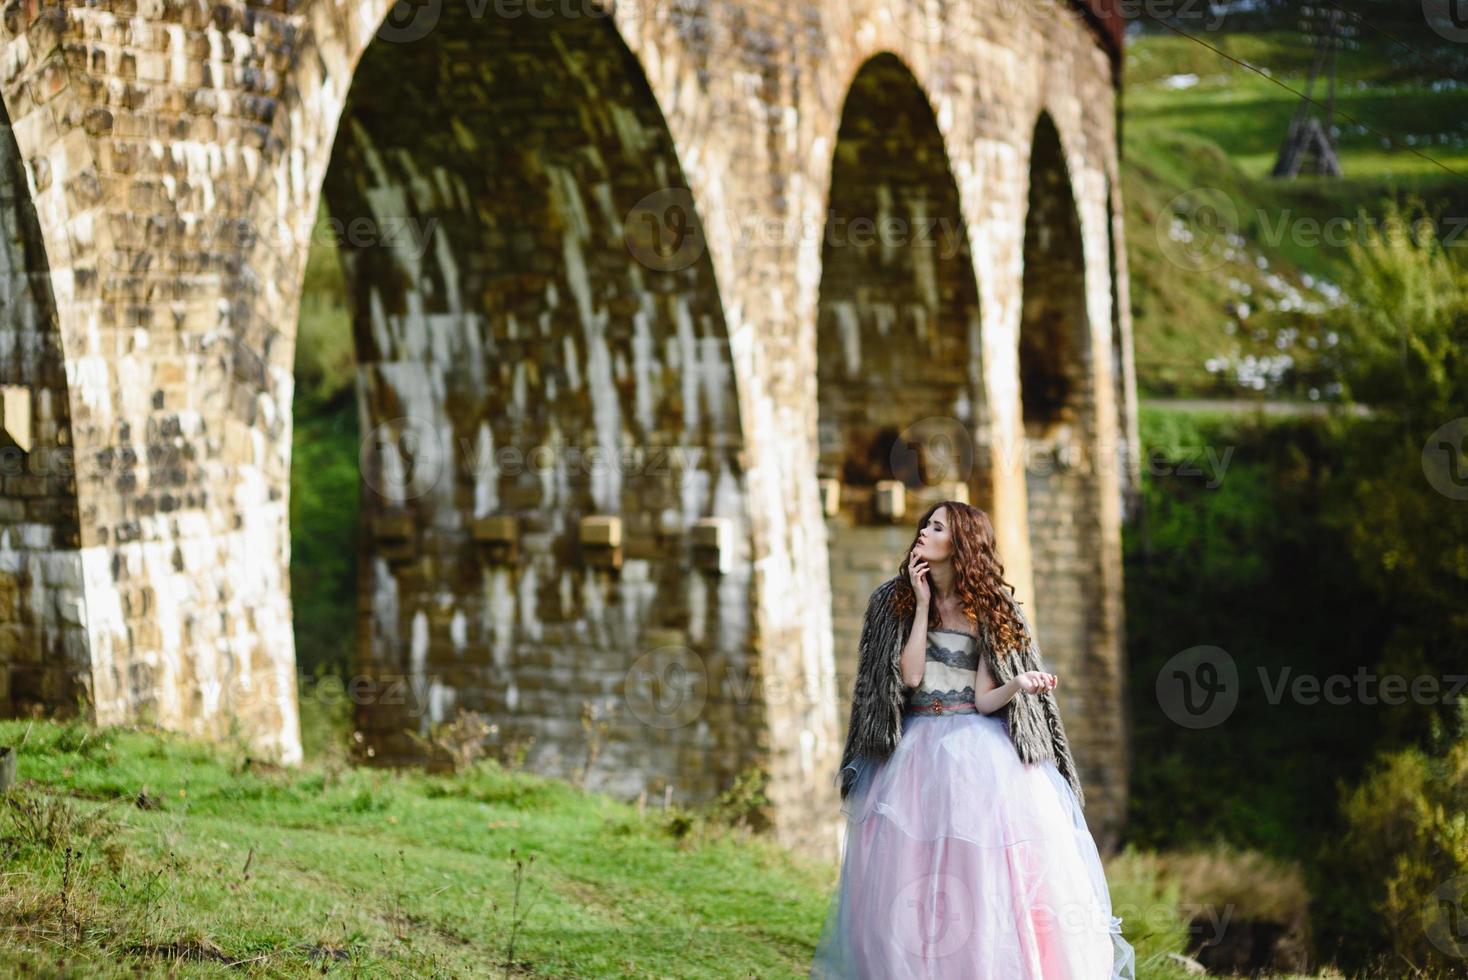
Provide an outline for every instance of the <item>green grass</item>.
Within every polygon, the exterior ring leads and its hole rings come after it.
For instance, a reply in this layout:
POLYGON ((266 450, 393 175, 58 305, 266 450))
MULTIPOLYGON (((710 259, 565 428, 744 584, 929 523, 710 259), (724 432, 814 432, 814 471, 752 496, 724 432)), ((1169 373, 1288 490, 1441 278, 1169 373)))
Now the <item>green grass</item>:
MULTIPOLYGON (((1128 123, 1146 130, 1194 133, 1219 144, 1247 178, 1267 178, 1299 98, 1275 82, 1303 93, 1309 75, 1308 51, 1294 33, 1215 35, 1205 39, 1239 60, 1270 71, 1272 81, 1189 40, 1170 35, 1143 39, 1130 47, 1124 98, 1128 123), (1190 88, 1172 89, 1163 84, 1168 75, 1196 73, 1200 80, 1190 88)), ((1342 53, 1335 101, 1338 144, 1344 175, 1373 181, 1418 176, 1466 181, 1447 172, 1468 175, 1468 129, 1462 111, 1468 100, 1468 86, 1433 89, 1431 71, 1404 77, 1390 56, 1395 46, 1374 37, 1359 50, 1342 53)), ((1319 102, 1327 101, 1323 78, 1310 95, 1319 102)))
MULTIPOLYGON (((1328 397, 1332 377, 1317 364, 1331 329, 1330 304, 1317 285, 1347 281, 1351 271, 1344 240, 1356 234, 1345 225, 1361 212, 1378 215, 1383 198, 1416 195, 1450 221, 1468 216, 1468 87, 1432 90, 1441 75, 1380 36, 1366 32, 1358 49, 1341 53, 1338 110, 1395 138, 1391 149, 1381 147, 1381 137, 1338 119, 1344 178, 1275 179, 1268 175, 1299 98, 1193 41, 1168 34, 1144 37, 1129 44, 1123 90, 1123 188, 1139 385, 1143 396, 1226 395, 1258 390, 1289 397, 1328 397), (1201 268, 1174 260, 1176 246, 1167 239, 1174 199, 1200 188, 1216 188, 1233 209, 1241 242, 1233 255, 1201 268), (1292 369, 1259 389, 1240 383, 1239 361, 1284 354, 1294 359, 1292 369), (1190 72, 1200 78, 1192 88, 1168 88, 1165 79, 1190 72), (1225 370, 1208 371, 1210 358, 1229 362, 1225 370), (1315 309, 1293 308, 1296 293, 1315 309), (1455 175, 1415 154, 1414 149, 1435 159, 1455 175), (1406 136, 1432 138, 1406 147, 1406 136)), ((1303 91, 1311 53, 1295 32, 1252 34, 1209 33, 1203 39, 1234 57, 1263 68, 1294 89, 1303 91)), ((1436 61, 1439 50, 1414 38, 1436 61)), ((1324 100, 1319 82, 1313 96, 1324 100)))
MULTIPOLYGON (((514 928, 515 861, 526 860, 515 971, 547 976, 665 975, 734 976, 788 973, 809 956, 827 882, 819 870, 794 864, 766 843, 726 836, 683 847, 659 811, 639 818, 635 808, 486 762, 458 777, 347 767, 260 772, 230 753, 172 735, 120 729, 98 732, 82 743, 80 728, 41 722, 30 729, 20 760, 20 775, 44 797, 88 815, 104 809, 116 823, 117 856, 78 831, 69 838, 84 850, 71 895, 75 927, 65 941, 91 971, 135 949, 164 951, 189 943, 277 971, 307 972, 312 948, 339 950, 343 966, 390 975, 488 975, 501 969, 514 928), (157 809, 140 809, 131 802, 143 790, 158 801, 157 809)), ((35 909, 59 909, 62 863, 52 848, 9 857, 6 959, 39 964, 60 956, 59 915, 38 915, 35 909)), ((28 723, 6 722, 0 728, 5 744, 20 742, 28 723)), ((165 953, 132 957, 160 963, 165 953)))
MULTIPOLYGON (((19 745, 19 784, 0 805, 0 857, 7 886, 0 894, 0 968, 13 975, 65 967, 98 976, 162 973, 303 975, 320 971, 373 976, 502 976, 513 936, 515 975, 733 977, 804 976, 835 884, 835 866, 802 860, 734 824, 729 806, 692 810, 637 807, 482 760, 460 775, 353 767, 334 751, 293 771, 253 763, 240 746, 214 746, 142 727, 96 729, 79 723, 0 721, 0 744, 19 745)), ((1112 880, 1115 908, 1124 916, 1146 977, 1179 977, 1163 961, 1184 939, 1174 896, 1149 876, 1112 880)))
MULTIPOLYGON (((114 813, 118 829, 103 840, 76 828, 84 872, 64 883, 60 848, 7 850, 0 970, 41 973, 64 960, 88 975, 171 969, 170 954, 193 953, 184 968, 195 973, 263 972, 291 976, 320 971, 396 976, 501 974, 516 919, 515 860, 528 860, 514 952, 517 973, 544 976, 804 976, 826 909, 835 869, 808 864, 692 812, 636 809, 488 763, 460 777, 356 769, 343 763, 345 703, 311 698, 302 682, 303 739, 312 762, 298 772, 265 772, 243 765, 243 755, 144 731, 97 732, 45 723, 30 729, 20 773, 55 813, 114 813), (130 804, 144 786, 161 807, 145 810, 130 804)), ((1297 98, 1192 42, 1164 34, 1129 42, 1123 93, 1123 189, 1139 381, 1143 395, 1234 395, 1242 390, 1235 369, 1209 372, 1207 361, 1291 353, 1297 365, 1278 394, 1306 397, 1332 380, 1312 365, 1331 333, 1331 314, 1278 307, 1324 297, 1305 280, 1340 282, 1351 272, 1343 248, 1306 241, 1301 221, 1341 221, 1391 195, 1419 194, 1451 214, 1468 215, 1468 182, 1342 122, 1343 180, 1267 177, 1297 98), (1168 257, 1169 202, 1200 186, 1217 188, 1236 206, 1243 243, 1215 268, 1193 271, 1168 257), (1164 79, 1188 71, 1201 77, 1192 88, 1170 89, 1164 79), (1293 233, 1272 237, 1281 219, 1293 233)), ((355 369, 345 287, 322 211, 308 268, 299 337, 292 518, 298 656, 305 670, 341 670, 353 645, 358 433, 351 393, 355 369)), ((1340 111, 1394 135, 1433 135, 1416 148, 1468 174, 1468 89, 1430 90, 1431 77, 1369 39, 1342 56, 1340 111)), ((1107 868, 1115 906, 1139 955, 1140 977, 1184 977, 1165 955, 1187 945, 1176 888, 1151 878, 1146 859, 1127 853, 1107 868)), ((1295 33, 1219 34, 1205 40, 1301 89, 1311 54, 1295 33)), ((26 727, 6 723, 0 739, 13 745, 26 727)))

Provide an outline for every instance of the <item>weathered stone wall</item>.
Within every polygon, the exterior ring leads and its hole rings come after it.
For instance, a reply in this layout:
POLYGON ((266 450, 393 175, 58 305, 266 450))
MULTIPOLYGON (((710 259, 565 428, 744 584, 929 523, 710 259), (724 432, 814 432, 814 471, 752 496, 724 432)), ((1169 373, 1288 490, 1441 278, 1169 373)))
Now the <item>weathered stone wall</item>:
MULTIPOLYGON (((299 757, 288 581, 292 363, 301 278, 323 186, 338 218, 440 217, 421 256, 400 242, 348 249, 361 363, 363 428, 389 423, 363 474, 389 487, 413 487, 395 417, 426 418, 457 454, 505 446, 624 447, 671 439, 707 450, 691 482, 562 472, 537 488, 447 458, 440 486, 367 496, 372 524, 363 563, 364 673, 407 670, 427 679, 426 717, 483 704, 514 730, 538 735, 551 771, 579 764, 581 700, 634 698, 623 685, 643 655, 672 645, 725 684, 687 724, 614 729, 589 781, 625 792, 663 780, 705 793, 737 763, 756 762, 770 775, 771 818, 782 840, 834 846, 839 828, 832 779, 840 748, 827 533, 815 477, 820 473, 822 238, 844 105, 860 68, 882 53, 901 61, 932 109, 969 243, 976 300, 978 344, 951 319, 938 335, 956 357, 974 357, 991 441, 984 475, 1006 565, 1051 632, 1031 566, 1026 474, 1005 450, 1023 432, 1018 366, 1030 146, 1042 110, 1056 121, 1078 220, 1095 434, 1125 429, 1115 398, 1107 196, 1116 179, 1113 66, 1090 24, 1057 5, 863 0, 794 5, 619 3, 610 19, 592 6, 483 5, 425 4, 386 24, 390 0, 309 0, 296 6, 148 0, 5 8, 0 79, 44 243, 70 397, 89 694, 102 721, 151 714, 168 726, 220 736, 235 720, 263 752, 299 757), (670 275, 617 240, 639 191, 683 188, 698 214, 692 261, 670 275), (734 520, 733 567, 715 580, 688 566, 689 517, 734 520), (609 571, 576 542, 576 517, 619 514, 628 528, 623 568, 609 571), (518 517, 521 552, 508 566, 484 555, 476 519, 518 517), (702 397, 727 401, 721 425, 689 426, 685 414, 702 397), (675 349, 696 337, 698 369, 675 349), (409 103, 379 91, 413 84, 409 103), (646 535, 656 525, 670 538, 653 550, 646 535)), ((1101 613, 1090 649, 1103 658, 1120 655, 1116 474, 1096 477, 1100 561, 1076 586, 1101 613)), ((1082 742, 1076 752, 1088 779, 1112 782, 1092 823, 1115 826, 1124 771, 1082 742)), ((391 757, 424 714, 361 713, 391 757)), ((917 280, 907 259, 888 258, 888 291, 917 280)), ((949 413, 964 365, 934 400, 949 413)), ((648 213, 668 231, 676 214, 656 205, 648 213)), ((910 174, 931 187, 938 169, 919 165, 910 174)))
POLYGON ((353 308, 365 459, 364 536, 359 666, 378 691, 404 680, 409 697, 357 704, 358 725, 379 761, 406 761, 420 754, 405 731, 425 734, 459 707, 488 712, 500 725, 500 740, 531 743, 527 763, 540 771, 569 776, 591 759, 580 716, 583 706, 605 726, 587 785, 635 796, 654 777, 665 773, 679 801, 709 799, 736 777, 749 732, 760 730, 759 703, 736 695, 748 676, 752 598, 741 427, 721 303, 706 252, 678 253, 676 237, 650 233, 646 220, 625 220, 649 194, 654 232, 686 183, 659 111, 637 65, 605 18, 488 18, 476 23, 465 8, 449 6, 431 34, 412 44, 375 44, 359 64, 326 178, 327 205, 341 227, 341 246, 353 308), (670 659, 707 665, 709 672, 676 708, 645 697, 638 685, 661 683, 670 659), (619 567, 606 564, 579 540, 580 518, 621 515, 624 539, 619 567), (728 520, 728 571, 722 574, 697 564, 691 531, 702 517, 728 520), (514 521, 514 555, 476 532, 476 521, 501 515, 514 521))
MULTIPOLYGON (((1040 645, 1053 669, 1067 680, 1056 692, 1071 737, 1085 749, 1078 761, 1084 782, 1096 788, 1089 802, 1097 811, 1113 813, 1125 805, 1125 754, 1119 710, 1124 684, 1118 668, 1117 631, 1105 586, 1104 520, 1096 471, 1098 381, 1088 309, 1081 231, 1059 137, 1049 116, 1038 122, 1031 160, 1025 246, 1023 315, 1020 338, 1020 380, 1027 446, 1025 459, 1034 598, 1031 607, 1040 645)), ((1111 347, 1109 321, 1104 336, 1111 347)))
POLYGON ((68 715, 77 711, 90 667, 83 627, 84 615, 75 490, 71 459, 69 393, 45 247, 18 147, 8 123, 0 121, 0 312, 0 540, 0 709, 10 716, 37 712, 68 715))
POLYGON ((988 439, 977 288, 971 253, 948 157, 933 111, 911 73, 896 57, 885 53, 865 63, 850 86, 834 151, 828 209, 824 225, 818 324, 819 476, 838 483, 837 507, 828 524, 839 719, 848 719, 862 622, 868 597, 875 586, 896 572, 927 501, 953 496, 953 484, 963 484, 972 503, 988 497, 988 460, 979 455, 981 443, 988 439), (876 512, 878 481, 901 480, 909 489, 914 510, 895 522, 876 512))

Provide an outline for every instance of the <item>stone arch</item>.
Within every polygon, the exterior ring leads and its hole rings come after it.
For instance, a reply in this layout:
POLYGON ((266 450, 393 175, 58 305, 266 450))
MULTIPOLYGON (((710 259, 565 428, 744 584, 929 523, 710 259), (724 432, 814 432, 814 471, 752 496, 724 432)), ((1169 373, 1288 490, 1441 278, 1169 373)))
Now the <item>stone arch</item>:
MULTIPOLYGON (((62 121, 81 118, 91 82, 87 67, 67 58, 65 42, 77 20, 64 6, 14 9, 0 24, 7 64, 0 118, 0 208, 6 227, 5 324, 0 382, 11 390, 13 424, 29 429, 29 439, 1 436, 0 469, 6 515, 0 519, 0 629, 0 712, 68 717, 77 713, 104 723, 130 716, 172 721, 178 699, 172 665, 157 656, 129 658, 133 640, 149 648, 149 635, 128 633, 128 620, 147 630, 154 595, 133 579, 135 552, 128 549, 157 510, 158 498, 139 485, 138 472, 153 461, 145 441, 159 431, 120 423, 119 401, 137 389, 144 359, 133 346, 113 342, 114 311, 129 307, 118 297, 137 279, 135 261, 124 252, 128 228, 107 220, 104 187, 93 138, 63 138, 62 121)), ((87 133, 110 119, 93 111, 87 133)))
MULTIPOLYGON (((1106 451, 1106 447, 1115 447, 1104 461, 1114 466, 1124 460, 1119 454, 1124 446, 1129 403, 1126 397, 1126 378, 1123 370, 1125 351, 1123 342, 1118 279, 1116 273, 1118 260, 1114 213, 1110 182, 1108 177, 1103 183, 1104 203, 1105 265, 1109 317, 1106 333, 1112 401, 1116 409, 1115 430, 1104 434, 1100 451, 1106 451)), ((1127 513, 1128 483, 1128 471, 1123 467, 1119 469, 1116 485, 1119 513, 1127 513)))
POLYGON ((1110 275, 1112 380, 1115 392, 1114 402, 1117 408, 1117 431, 1110 435, 1116 449, 1108 451, 1107 460, 1117 467, 1121 519, 1128 522, 1136 518, 1141 499, 1137 392, 1132 340, 1125 238, 1120 210, 1121 199, 1115 176, 1109 173, 1105 182, 1108 255, 1107 271, 1110 275))
MULTIPOLYGON (((236 722, 258 752, 300 758, 287 556, 295 325, 307 242, 352 74, 394 0, 306 0, 292 5, 152 5, 143 31, 94 4, 17 5, 0 25, 8 70, 2 86, 53 272, 75 447, 85 630, 98 721, 128 721, 156 705, 161 725, 220 738, 236 722)), ((821 217, 839 113, 858 65, 884 49, 901 53, 937 112, 980 262, 990 398, 1005 443, 1018 423, 1014 385, 1024 174, 1011 172, 1024 153, 1032 105, 1048 104, 1066 124, 1085 223, 1102 222, 1098 164, 1115 160, 1114 78, 1086 25, 1050 10, 995 31, 966 29, 993 20, 994 0, 938 5, 899 0, 783 5, 738 2, 605 4, 657 97, 699 207, 726 314, 742 425, 756 600, 748 629, 764 681, 797 683, 817 696, 830 687, 827 558, 815 481, 817 413, 815 348, 819 250, 782 223, 821 217)), ((741 686, 742 703, 710 709, 707 723, 739 729, 756 714, 756 748, 770 765, 772 809, 795 837, 836 813, 808 789, 834 759, 828 706, 741 686)), ((1003 545, 1027 580, 1022 479, 995 453, 1003 545)), ((1104 357, 1103 242, 1096 232, 1087 245, 1097 357, 1104 357)), ((647 585, 628 581, 617 598, 635 608, 647 585)), ((424 636, 439 636, 438 609, 424 610, 424 636)), ((396 5, 410 20, 443 4, 396 5)), ((381 43, 408 45, 398 19, 381 43)), ((432 32, 463 26, 452 11, 432 32)), ((689 606, 690 625, 708 611, 689 606)))
POLYGON ((1088 784, 1109 764, 1117 749, 1119 693, 1106 605, 1107 593, 1101 558, 1104 553, 1101 489, 1092 464, 1098 436, 1096 372, 1080 215, 1060 133, 1048 112, 1041 112, 1033 131, 1023 252, 1023 297, 1019 343, 1019 368, 1024 429, 1028 526, 1035 599, 1032 619, 1049 664, 1071 680, 1057 691, 1071 740, 1087 749, 1077 761, 1088 784))
POLYGON ((8 114, 0 112, 0 263, 0 486, 0 712, 7 716, 37 713, 66 717, 85 710, 91 689, 80 544, 80 525, 68 385, 59 312, 52 285, 50 261, 21 153, 8 114))
POLYGON ((1086 308, 1085 273, 1081 224, 1058 129, 1048 113, 1042 113, 1035 127, 1031 147, 1029 194, 1025 225, 1023 303, 1019 362, 1022 414, 1027 434, 1032 439, 1043 439, 1063 426, 1080 424, 1091 402, 1088 390, 1090 361, 1088 312, 1086 308))
POLYGON ((817 327, 819 439, 818 471, 826 507, 840 717, 847 713, 865 602, 874 586, 895 573, 920 511, 934 499, 965 498, 987 509, 993 487, 986 444, 989 424, 981 359, 979 295, 957 188, 937 120, 921 85, 900 58, 887 52, 868 59, 855 74, 844 105, 832 160, 822 253, 817 327), (894 517, 886 501, 897 501, 902 513, 894 517))
POLYGON ((356 720, 376 761, 405 761, 422 756, 413 737, 465 707, 488 715, 502 745, 527 744, 529 766, 625 796, 671 787, 676 800, 700 800, 724 789, 760 749, 761 704, 747 696, 755 641, 744 438, 724 313, 703 230, 659 103, 609 16, 568 15, 473 18, 465 5, 445 5, 433 31, 407 42, 376 41, 361 55, 322 187, 339 239, 352 310, 364 439, 358 670, 370 694, 355 705, 356 720))

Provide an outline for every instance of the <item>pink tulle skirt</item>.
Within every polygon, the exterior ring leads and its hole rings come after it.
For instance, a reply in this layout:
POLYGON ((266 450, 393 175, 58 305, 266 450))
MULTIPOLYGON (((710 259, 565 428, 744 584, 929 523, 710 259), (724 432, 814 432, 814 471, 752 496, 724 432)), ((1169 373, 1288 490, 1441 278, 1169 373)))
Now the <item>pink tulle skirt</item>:
POLYGON ((999 715, 966 713, 939 715, 905 714, 898 746, 886 761, 856 760, 857 775, 841 811, 848 817, 840 875, 810 973, 811 978, 1020 980, 1131 980, 1135 973, 1135 951, 1121 935, 1121 919, 1114 915, 1099 855, 1074 794, 1053 762, 1022 763, 999 715))

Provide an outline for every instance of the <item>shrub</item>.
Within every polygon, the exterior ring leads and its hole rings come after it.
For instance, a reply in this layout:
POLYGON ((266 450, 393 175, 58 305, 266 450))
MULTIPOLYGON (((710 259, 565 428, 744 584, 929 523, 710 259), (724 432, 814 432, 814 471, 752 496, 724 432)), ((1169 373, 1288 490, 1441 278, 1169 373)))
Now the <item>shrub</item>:
POLYGON ((1200 848, 1129 855, 1125 866, 1132 877, 1153 878, 1165 886, 1187 931, 1186 952, 1217 973, 1268 970, 1283 972, 1305 971, 1310 940, 1310 896, 1301 866, 1258 851, 1217 842, 1200 848))
POLYGON ((498 725, 492 723, 481 713, 460 708, 452 722, 443 722, 433 725, 427 737, 410 729, 405 729, 410 738, 424 750, 427 766, 432 770, 446 769, 455 773, 465 772, 487 754, 486 740, 498 731, 498 725))
POLYGON ((1468 739, 1435 756, 1415 746, 1379 755, 1363 781, 1343 791, 1342 812, 1346 832, 1323 849, 1322 860, 1338 885, 1330 890, 1327 904, 1342 933, 1341 954, 1351 963, 1361 963, 1373 950, 1390 949, 1403 962, 1425 971, 1461 971, 1468 949, 1461 923, 1468 910, 1468 739))

